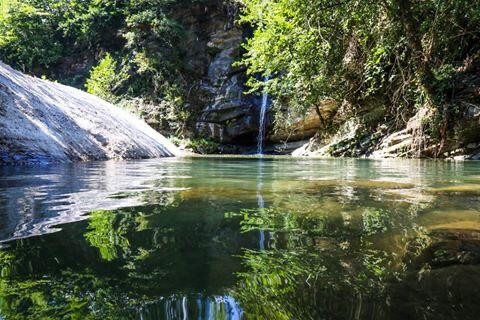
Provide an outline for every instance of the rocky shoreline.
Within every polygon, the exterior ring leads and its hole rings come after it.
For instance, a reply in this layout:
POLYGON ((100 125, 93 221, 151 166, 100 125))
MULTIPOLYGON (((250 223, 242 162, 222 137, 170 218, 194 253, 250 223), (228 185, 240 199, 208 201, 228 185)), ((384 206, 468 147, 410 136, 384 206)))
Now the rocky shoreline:
MULTIPOLYGON (((292 152, 293 156, 340 157, 357 157, 378 159, 389 158, 436 158, 452 160, 480 160, 480 142, 466 142, 461 139, 449 141, 448 145, 442 149, 440 144, 423 132, 422 123, 431 116, 428 110, 422 109, 406 123, 405 127, 398 130, 391 130, 385 125, 380 125, 374 130, 368 129, 354 119, 348 121, 331 137, 322 139, 317 134, 306 143, 292 152)), ((465 118, 465 122, 474 123, 480 123, 480 112, 473 113, 465 118)))

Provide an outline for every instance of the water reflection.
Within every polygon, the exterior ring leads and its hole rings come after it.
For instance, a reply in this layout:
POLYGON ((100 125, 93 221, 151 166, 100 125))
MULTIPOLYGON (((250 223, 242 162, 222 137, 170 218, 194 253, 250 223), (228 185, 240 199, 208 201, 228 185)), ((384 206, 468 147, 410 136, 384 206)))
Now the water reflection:
POLYGON ((76 317, 113 318, 176 319, 180 316, 197 319, 239 319, 243 310, 227 292, 235 283, 235 273, 241 270, 240 257, 242 248, 255 248, 258 240, 254 236, 239 237, 234 231, 239 222, 234 218, 224 220, 223 211, 229 211, 234 208, 226 202, 218 205, 223 208, 220 215, 204 202, 182 202, 176 200, 169 207, 152 205, 112 211, 94 211, 89 220, 63 226, 61 232, 9 242, 9 247, 0 252, 1 267, 0 294, 0 314, 8 318, 28 318, 37 317, 56 318, 63 314, 72 314, 76 317))
POLYGON ((56 226, 58 232, 8 241, 0 251, 0 316, 8 318, 205 319, 406 319, 475 319, 480 308, 475 300, 480 278, 480 223, 479 164, 418 161, 317 160, 266 159, 190 159, 88 164, 53 168, 4 170, 0 182, 1 209, 7 222, 1 229, 3 239, 36 234, 57 223, 85 219, 79 214, 89 212, 87 220, 56 226))
MULTIPOLYGON (((262 194, 263 190, 263 169, 264 163, 262 158, 261 158, 257 161, 259 161, 258 165, 257 180, 257 199, 258 207, 259 211, 263 211, 265 208, 265 202, 262 194)), ((259 249, 261 250, 265 250, 265 232, 266 231, 261 228, 259 230, 259 249)))
POLYGON ((166 159, 158 163, 145 163, 146 167, 140 162, 116 162, 110 161, 40 167, 0 167, 0 231, 0 241, 47 233, 57 230, 52 227, 58 224, 76 221, 84 219, 83 215, 93 210, 100 209, 110 209, 128 207, 144 203, 145 192, 171 191, 181 189, 181 187, 173 187, 171 176, 179 177, 174 180, 182 179, 180 171, 174 167, 162 164, 172 160, 166 159), (160 181, 161 185, 153 184, 160 181))
POLYGON ((144 320, 151 319, 198 319, 213 320, 217 319, 238 320, 242 318, 243 311, 233 297, 229 296, 199 296, 172 296, 160 299, 159 301, 141 307, 139 311, 139 318, 144 320))

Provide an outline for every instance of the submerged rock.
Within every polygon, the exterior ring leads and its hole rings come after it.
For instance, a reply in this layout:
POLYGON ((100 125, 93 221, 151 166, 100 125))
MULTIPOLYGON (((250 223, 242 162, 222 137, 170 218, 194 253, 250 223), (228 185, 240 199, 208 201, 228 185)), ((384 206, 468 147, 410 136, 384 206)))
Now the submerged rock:
POLYGON ((0 62, 0 164, 63 162, 89 160, 152 158, 179 155, 180 151, 164 137, 135 116, 99 98, 77 89, 25 75, 0 62))
POLYGON ((432 230, 430 235, 432 243, 427 247, 417 259, 417 264, 422 265, 428 263, 431 268, 439 268, 458 264, 460 265, 471 264, 475 265, 480 264, 480 231, 473 229, 454 229, 443 228, 432 230))
POLYGON ((388 292, 388 311, 384 313, 389 315, 388 319, 396 319, 400 320, 407 319, 433 319, 437 320, 464 319, 478 319, 478 315, 480 311, 480 305, 478 302, 478 289, 480 285, 480 268, 475 265, 453 265, 448 267, 436 269, 419 274, 414 272, 402 281, 389 283, 386 287, 386 292, 388 292))

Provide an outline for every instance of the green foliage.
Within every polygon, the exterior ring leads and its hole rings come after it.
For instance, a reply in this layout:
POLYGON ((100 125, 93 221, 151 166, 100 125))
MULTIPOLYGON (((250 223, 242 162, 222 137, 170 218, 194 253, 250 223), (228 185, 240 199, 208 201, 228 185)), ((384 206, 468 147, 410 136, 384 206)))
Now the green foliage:
POLYGON ((128 239, 124 236, 127 230, 127 226, 119 222, 116 216, 110 212, 106 211, 95 211, 91 213, 89 223, 88 232, 85 233, 85 237, 91 246, 99 249, 100 255, 105 261, 111 261, 119 257, 119 251, 122 252, 128 251, 129 243, 128 239))
POLYGON ((369 108, 369 100, 382 101, 388 107, 387 114, 390 118, 406 120, 419 106, 434 102, 438 108, 453 97, 449 89, 455 86, 454 75, 455 71, 464 60, 475 55, 480 49, 480 4, 465 1, 409 0, 366 1, 284 0, 277 1, 251 0, 242 0, 243 12, 240 21, 252 25, 255 31, 245 45, 246 52, 241 63, 246 66, 251 77, 249 83, 255 91, 265 84, 258 80, 258 74, 273 76, 265 85, 267 90, 274 95, 278 111, 301 115, 312 106, 320 106, 323 99, 330 98, 346 102, 351 108, 348 112, 354 116, 369 108))
POLYGON ((182 48, 183 28, 180 24, 169 16, 168 11, 173 1, 163 1, 159 3, 148 1, 136 1, 131 3, 129 12, 125 19, 126 23, 123 30, 126 41, 125 48, 130 62, 126 66, 134 76, 127 92, 132 96, 147 95, 161 101, 167 90, 173 83, 181 79, 180 75, 182 66, 181 56, 184 49, 182 48))
POLYGON ((192 151, 199 154, 211 154, 218 153, 219 149, 219 143, 209 139, 201 138, 184 139, 176 138, 172 138, 172 142, 176 145, 181 147, 192 151))
POLYGON ((99 64, 90 71, 90 76, 86 82, 86 86, 87 92, 98 96, 110 101, 114 101, 115 99, 114 93, 116 88, 128 79, 128 74, 122 71, 118 71, 117 61, 114 60, 111 55, 107 53, 105 57, 101 60, 100 60, 99 64))
MULTIPOLYGON (((323 100, 331 98, 343 106, 341 119, 335 117, 323 126, 331 131, 348 118, 359 116, 370 126, 385 121, 401 125, 421 106, 436 107, 438 120, 431 129, 432 133, 447 122, 453 123, 462 113, 461 103, 456 101, 455 88, 462 85, 458 77, 467 61, 477 59, 480 48, 480 2, 425 0, 346 1, 314 0, 239 0, 242 10, 240 21, 253 29, 253 36, 244 43, 245 53, 239 64, 246 66, 252 91, 267 90, 273 97, 278 125, 304 114, 313 106, 321 108, 323 100), (377 112, 364 117, 360 115, 370 112, 372 100, 377 112), (270 81, 261 81, 269 75, 270 81)), ((185 59, 192 42, 192 26, 176 13, 198 3, 211 4, 206 0, 191 1, 181 0, 104 0, 2 0, 0 14, 0 59, 26 72, 82 87, 90 72, 86 89, 111 101, 139 101, 150 107, 146 113, 139 105, 137 110, 162 130, 182 136, 192 122, 191 98, 192 80, 201 77, 202 70, 192 70, 185 59), (105 52, 114 53, 114 58, 105 52)))
POLYGON ((177 137, 182 137, 187 129, 186 124, 190 117, 190 113, 187 107, 183 93, 182 87, 174 85, 169 86, 165 84, 162 99, 157 98, 153 101, 147 97, 149 96, 139 98, 123 97, 119 102, 119 106, 128 109, 142 117, 155 129, 167 135, 173 135, 177 137))
POLYGON ((184 68, 185 38, 184 28, 181 23, 172 17, 175 10, 190 3, 183 0, 148 1, 88 0, 49 0, 2 1, 0 14, 0 59, 9 64, 26 72, 86 88, 89 92, 113 102, 128 101, 139 99, 149 106, 155 106, 155 110, 149 110, 146 119, 159 122, 159 129, 181 135, 191 114, 185 106, 186 87, 189 76, 184 68), (160 115, 158 117, 148 118, 152 113, 160 115))
POLYGON ((55 62, 61 57, 62 50, 62 46, 58 41, 57 35, 54 29, 55 21, 51 14, 33 6, 28 2, 13 2, 6 6, 2 5, 4 11, 0 19, 0 56, 5 62, 14 64, 14 66, 19 67, 24 70, 31 70, 35 67, 46 67, 55 62))
POLYGON ((102 1, 54 0, 50 1, 38 0, 25 0, 2 3, 2 13, 0 17, 0 56, 2 60, 27 72, 40 73, 50 72, 62 59, 79 55, 85 51, 95 49, 101 42, 104 46, 112 36, 107 32, 119 26, 122 9, 120 2, 112 0, 102 1))

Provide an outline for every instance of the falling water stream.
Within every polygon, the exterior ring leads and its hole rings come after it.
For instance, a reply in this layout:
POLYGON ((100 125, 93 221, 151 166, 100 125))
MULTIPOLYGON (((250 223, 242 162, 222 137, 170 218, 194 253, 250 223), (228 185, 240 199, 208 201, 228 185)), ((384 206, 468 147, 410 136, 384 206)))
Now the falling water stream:
MULTIPOLYGON (((262 95, 262 99, 259 117, 259 130, 257 140, 257 154, 261 155, 263 152, 264 141, 266 128, 266 113, 268 106, 268 94, 264 88, 262 95)), ((269 79, 269 77, 265 77, 264 79, 264 83, 266 83, 269 79)))

